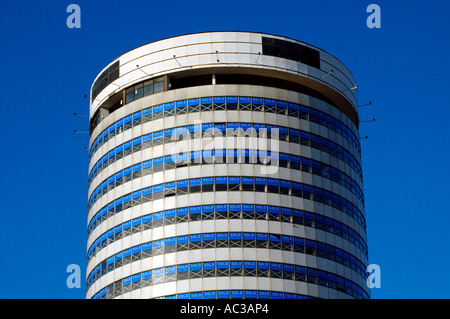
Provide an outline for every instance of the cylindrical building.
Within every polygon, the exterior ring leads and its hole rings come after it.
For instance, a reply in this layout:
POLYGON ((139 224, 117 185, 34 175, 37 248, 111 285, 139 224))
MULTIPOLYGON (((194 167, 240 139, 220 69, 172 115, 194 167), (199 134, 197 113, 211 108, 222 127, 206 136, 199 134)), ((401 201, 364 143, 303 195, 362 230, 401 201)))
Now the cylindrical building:
POLYGON ((369 290, 366 284, 368 257, 356 87, 352 74, 340 61, 328 53, 311 45, 285 37, 251 32, 205 32, 174 37, 147 44, 121 55, 100 72, 91 88, 90 118, 87 268, 87 298, 369 298, 369 290))

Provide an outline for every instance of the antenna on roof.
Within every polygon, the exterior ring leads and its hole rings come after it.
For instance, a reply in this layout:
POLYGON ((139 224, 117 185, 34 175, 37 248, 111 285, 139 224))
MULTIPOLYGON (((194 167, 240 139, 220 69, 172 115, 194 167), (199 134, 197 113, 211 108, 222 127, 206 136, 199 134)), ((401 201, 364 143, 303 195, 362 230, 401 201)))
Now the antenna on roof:
POLYGON ((331 71, 321 76, 321 78, 323 78, 331 74, 332 72, 333 74, 333 70, 331 70, 331 71))
POLYGON ((151 75, 147 73, 138 65, 135 66, 145 74, 148 76, 149 75, 151 75))
POLYGON ((355 85, 355 86, 349 89, 347 89, 343 91, 342 92, 354 90, 358 88, 358 85, 355 85))
POLYGON ((361 123, 371 123, 375 122, 375 118, 371 119, 373 120, 358 121, 361 123))
POLYGON ((357 107, 367 106, 372 104, 372 103, 370 100, 369 103, 360 105, 357 105, 357 107))
MULTIPOLYGON (((84 95, 84 98, 86 98, 90 100, 91 101, 93 100, 90 98, 86 95, 84 95)), ((96 101, 99 101, 100 103, 100 100, 96 99, 92 99, 96 101)))
POLYGON ((178 60, 177 61, 176 55, 173 55, 173 57, 179 65, 180 66, 182 66, 178 60))
POLYGON ((81 117, 90 117, 87 115, 80 115, 76 113, 74 113, 74 116, 81 117))
POLYGON ((258 52, 258 57, 256 61, 254 62, 257 63, 258 63, 258 61, 261 55, 261 52, 258 52))

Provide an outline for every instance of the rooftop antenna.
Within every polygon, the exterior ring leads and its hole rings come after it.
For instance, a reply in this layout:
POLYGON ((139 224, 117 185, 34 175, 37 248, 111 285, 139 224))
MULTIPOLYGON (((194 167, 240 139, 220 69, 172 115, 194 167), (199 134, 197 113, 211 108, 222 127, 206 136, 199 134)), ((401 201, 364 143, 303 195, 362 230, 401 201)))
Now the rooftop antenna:
POLYGON ((371 123, 375 122, 375 118, 371 119, 373 120, 358 121, 361 123, 371 123))
POLYGON ((360 105, 356 106, 358 107, 367 106, 372 104, 372 103, 370 100, 369 103, 360 105))
POLYGON ((178 60, 177 61, 176 55, 173 55, 173 57, 179 65, 180 66, 182 66, 178 60))
POLYGON ((349 89, 347 89, 343 91, 342 92, 354 90, 358 88, 358 85, 355 85, 355 86, 349 89))
POLYGON ((332 69, 331 71, 321 76, 321 78, 323 78, 329 75, 334 72, 332 69))
MULTIPOLYGON (((92 101, 91 97, 90 99, 87 95, 84 95, 84 98, 86 98, 90 100, 92 103, 92 101)), ((99 101, 99 102, 102 100, 94 99, 93 100, 95 101, 99 101)))
POLYGON ((258 52, 258 56, 256 61, 254 62, 257 63, 258 63, 258 61, 261 55, 261 52, 258 52))
POLYGON ((138 65, 135 66, 145 74, 148 76, 151 75, 147 73, 138 65))

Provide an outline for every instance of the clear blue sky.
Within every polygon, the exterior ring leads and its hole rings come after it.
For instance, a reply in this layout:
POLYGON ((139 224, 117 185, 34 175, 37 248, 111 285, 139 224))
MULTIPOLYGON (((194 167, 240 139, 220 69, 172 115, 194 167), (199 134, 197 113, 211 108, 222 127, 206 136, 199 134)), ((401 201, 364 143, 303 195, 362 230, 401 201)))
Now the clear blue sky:
POLYGON ((358 82, 360 105, 372 101, 372 106, 360 108, 362 121, 377 118, 374 124, 361 123, 361 136, 369 136, 362 143, 370 262, 381 266, 381 288, 372 290, 373 298, 450 298, 450 231, 450 173, 449 166, 450 144, 449 61, 450 1, 330 1, 243 1, 29 1, 0 1, 0 93, 0 143, 1 147, 0 220, 0 274, 0 298, 84 298, 86 290, 66 288, 66 266, 78 263, 84 270, 86 245, 87 197, 88 134, 73 134, 74 129, 85 131, 88 127, 87 119, 73 116, 74 112, 88 115, 88 101, 83 96, 89 93, 91 83, 104 66, 126 51, 155 40, 192 32, 227 30, 257 31, 282 35, 301 40, 327 50, 350 68, 358 82), (66 8, 71 2, 81 6, 81 29, 68 29, 66 8), (371 2, 381 6, 381 29, 368 29, 366 8, 371 2))

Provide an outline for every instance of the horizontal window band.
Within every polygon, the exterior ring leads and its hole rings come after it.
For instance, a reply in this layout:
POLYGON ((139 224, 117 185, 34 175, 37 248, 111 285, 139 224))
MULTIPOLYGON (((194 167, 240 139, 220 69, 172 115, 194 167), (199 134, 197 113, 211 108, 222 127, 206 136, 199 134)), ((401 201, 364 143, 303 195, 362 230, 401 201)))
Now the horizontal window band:
MULTIPOLYGON (((246 123, 251 125, 243 134, 251 134, 251 138, 256 138, 267 146, 272 146, 269 142, 272 138, 277 141, 284 141, 298 144, 317 149, 327 153, 344 162, 352 168, 362 180, 362 170, 360 164, 352 154, 336 143, 323 137, 307 132, 278 126, 253 123, 246 123), (281 133, 282 129, 288 129, 285 134, 281 133), (272 130, 277 133, 273 136, 272 130)), ((159 131, 135 138, 116 147, 115 149, 111 150, 97 161, 91 169, 88 175, 88 184, 103 170, 109 165, 118 160, 143 149, 163 144, 179 141, 179 137, 184 135, 173 134, 168 136, 164 136, 164 131, 159 131), (150 134, 153 138, 149 138, 150 134)), ((211 138, 219 132, 212 127, 206 131, 210 134, 197 133, 194 131, 189 133, 187 140, 190 140, 211 138)), ((169 130, 175 132, 181 127, 177 127, 169 130)), ((206 123, 201 125, 204 126, 214 123, 206 123)), ((250 137, 241 136, 241 138, 250 138, 250 137)))
MULTIPOLYGON (((287 180, 271 179, 272 183, 277 182, 279 186, 273 185, 268 185, 266 178, 255 178, 254 188, 250 191, 281 194, 307 199, 330 206, 341 211, 355 220, 365 229, 366 225, 364 215, 354 204, 342 197, 324 189, 305 184, 287 180)), ((202 192, 201 178, 195 178, 184 181, 189 181, 189 186, 180 187, 172 187, 173 182, 151 186, 141 189, 141 197, 132 201, 123 202, 125 198, 140 190, 127 194, 107 204, 93 215, 88 224, 88 234, 103 220, 130 207, 166 197, 164 191, 168 183, 174 195, 192 194, 202 192)), ((214 186, 214 189, 210 188, 207 191, 245 191, 244 184, 241 183, 243 177, 234 177, 240 180, 239 184, 230 183, 229 176, 215 176, 215 184, 208 184, 209 187, 214 186), (216 183, 219 178, 228 179, 228 184, 216 183)))
MULTIPOLYGON (((360 143, 358 139, 351 129, 340 121, 324 112, 318 110, 314 108, 295 103, 284 101, 268 99, 253 97, 231 96, 225 97, 214 97, 214 99, 219 98, 227 99, 225 105, 233 105, 232 110, 244 110, 263 111, 265 103, 269 109, 265 111, 269 111, 279 114, 276 109, 276 106, 280 107, 284 114, 288 116, 292 116, 310 121, 326 127, 334 131, 350 141, 357 149, 360 155, 361 151, 360 143)), ((183 112, 178 114, 186 114, 190 111, 201 111, 198 109, 188 109, 186 113, 184 109, 187 108, 187 103, 190 107, 199 105, 199 100, 211 100, 213 97, 203 97, 195 99, 184 100, 158 105, 136 112, 131 115, 120 119, 101 132, 90 147, 89 154, 89 159, 98 149, 98 148, 112 137, 135 125, 140 125, 144 122, 153 120, 153 113, 160 113, 164 116, 174 115, 178 113, 163 114, 165 104, 172 106, 173 104, 177 110, 183 109, 183 112), (141 112, 145 120, 140 121, 141 112), (125 123, 133 124, 126 127, 125 123)))
MULTIPOLYGON (((153 213, 127 221, 112 228, 106 231, 95 239, 88 249, 87 258, 88 261, 101 249, 117 240, 137 232, 164 226, 185 222, 203 220, 217 220, 229 218, 235 218, 286 222, 322 230, 345 239, 360 249, 367 255, 368 252, 367 245, 362 237, 354 230, 339 221, 314 213, 306 211, 284 207, 266 205, 240 204, 218 204, 214 205, 207 205, 186 207, 182 207, 153 213), (129 231, 131 224, 133 228, 129 231)), ((176 240, 183 240, 188 241, 187 235, 184 239, 179 238, 176 240)))
MULTIPOLYGON (((133 165, 114 174, 107 178, 96 187, 89 198, 88 205, 89 210, 101 197, 114 188, 135 178, 139 178, 153 173, 153 166, 164 165, 160 168, 157 168, 157 172, 184 166, 215 164, 254 164, 267 165, 269 164, 310 173, 331 180, 348 189, 364 204, 364 198, 362 190, 356 182, 349 176, 343 172, 333 167, 318 161, 311 159, 290 154, 273 152, 274 155, 267 156, 266 152, 262 152, 254 150, 213 150, 206 152, 190 152, 190 153, 167 155, 163 157, 155 158, 133 165), (223 156, 231 151, 235 151, 238 155, 235 157, 223 156)), ((253 177, 246 177, 245 184, 253 184, 253 177)))
MULTIPOLYGON (((178 265, 152 269, 117 280, 94 294, 93 299, 110 299, 116 297, 133 290, 162 283, 198 278, 239 276, 248 277, 276 278, 286 280, 290 280, 323 286, 346 294, 352 296, 357 299, 369 299, 369 296, 363 288, 354 282, 344 277, 320 269, 292 264, 254 261, 220 260, 219 261, 205 262, 178 265), (244 267, 250 263, 254 263, 256 267, 248 268, 244 267), (213 269, 210 264, 214 264, 213 269)), ((244 298, 244 290, 220 290, 216 298, 244 298)), ((199 299, 206 292, 192 292, 188 295, 184 294, 180 294, 180 298, 188 298, 199 299)), ((266 293, 257 296, 260 298, 280 298, 285 295, 266 293)), ((255 298, 255 294, 247 294, 247 299, 251 296, 255 298)), ((101 273, 97 272, 92 276, 94 278, 101 273)), ((86 289, 89 290, 90 286, 86 289)))

